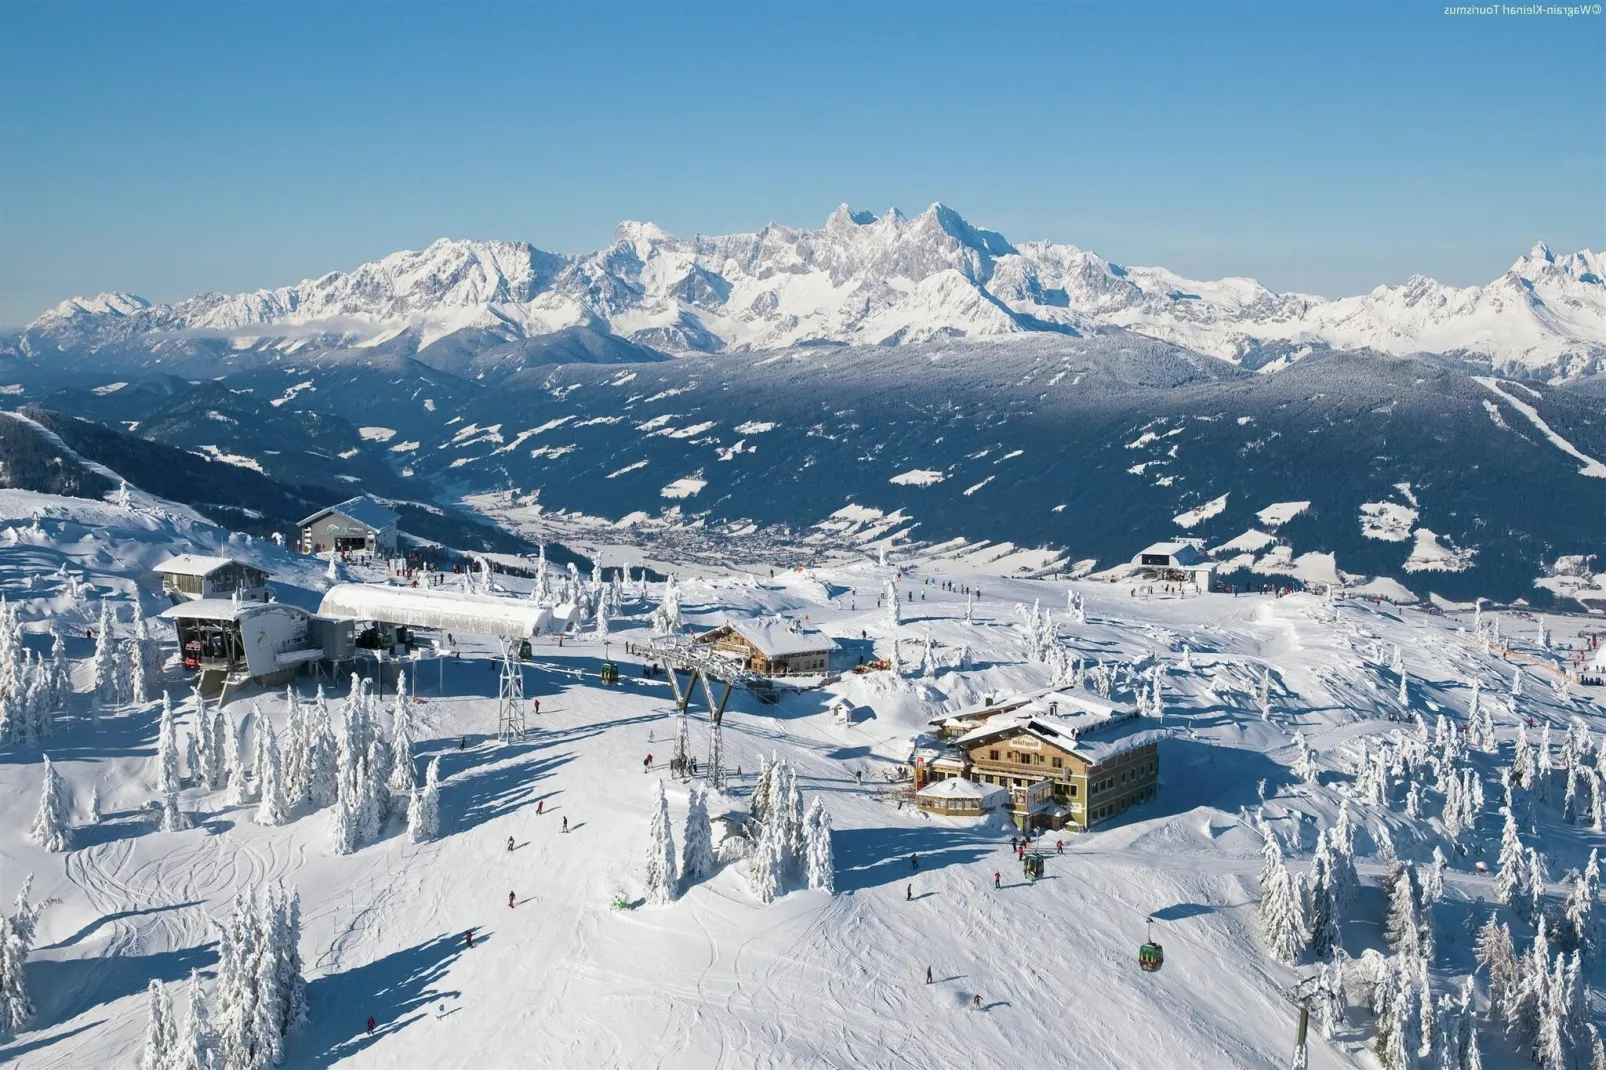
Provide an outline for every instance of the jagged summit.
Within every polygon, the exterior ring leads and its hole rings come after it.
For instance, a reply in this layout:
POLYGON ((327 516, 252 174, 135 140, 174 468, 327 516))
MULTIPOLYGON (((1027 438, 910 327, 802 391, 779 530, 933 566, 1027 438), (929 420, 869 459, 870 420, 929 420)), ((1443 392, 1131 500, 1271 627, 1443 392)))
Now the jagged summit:
POLYGON ((623 221, 603 250, 579 255, 550 254, 526 242, 449 239, 289 286, 243 294, 205 294, 172 304, 154 304, 121 292, 65 301, 25 328, 18 347, 26 355, 177 332, 305 339, 310 333, 342 346, 408 336, 421 348, 465 330, 532 338, 582 327, 669 352, 766 350, 813 344, 894 344, 1122 327, 1237 363, 1268 343, 1309 343, 1392 352, 1471 352, 1506 370, 1566 376, 1598 371, 1606 354, 1606 289, 1601 254, 1591 251, 1556 255, 1541 241, 1488 286, 1449 287, 1421 275, 1339 301, 1271 290, 1252 279, 1188 280, 1162 268, 1121 266, 1073 245, 1045 241, 1016 244, 937 201, 912 218, 892 208, 878 216, 841 203, 817 230, 772 223, 756 233, 680 238, 649 222, 623 221))

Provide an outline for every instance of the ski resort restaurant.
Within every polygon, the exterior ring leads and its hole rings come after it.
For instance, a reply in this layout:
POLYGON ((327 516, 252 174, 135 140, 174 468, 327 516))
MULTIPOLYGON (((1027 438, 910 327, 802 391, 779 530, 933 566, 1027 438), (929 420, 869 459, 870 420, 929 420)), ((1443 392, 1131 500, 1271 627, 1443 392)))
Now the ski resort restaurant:
POLYGON ((830 654, 838 648, 834 640, 820 632, 803 628, 798 621, 777 617, 729 620, 720 626, 697 636, 694 642, 708 645, 714 652, 740 661, 753 671, 769 676, 828 673, 830 654))
POLYGON ((1156 796, 1158 785, 1158 742, 1163 734, 1140 716, 1135 706, 1106 700, 1080 689, 1047 689, 953 712, 933 723, 937 730, 914 741, 910 756, 918 806, 925 788, 955 777, 977 785, 1001 787, 1009 792, 1012 821, 1022 829, 1088 829, 1156 796))
POLYGON ((299 545, 302 553, 323 554, 333 550, 338 553, 364 553, 384 557, 392 556, 397 548, 399 515, 368 496, 357 496, 314 513, 299 522, 299 545))

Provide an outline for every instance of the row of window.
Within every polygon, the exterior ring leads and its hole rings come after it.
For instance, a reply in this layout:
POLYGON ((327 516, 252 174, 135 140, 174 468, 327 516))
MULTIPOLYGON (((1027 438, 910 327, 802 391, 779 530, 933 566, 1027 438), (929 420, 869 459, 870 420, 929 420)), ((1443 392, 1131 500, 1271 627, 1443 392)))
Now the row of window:
POLYGON ((1128 797, 1116 803, 1107 804, 1094 809, 1089 815, 1088 822, 1094 822, 1113 815, 1141 802, 1154 798, 1157 792, 1155 788, 1151 786, 1145 790, 1128 797))
MULTIPOLYGON (((1049 764, 1052 768, 1059 769, 1064 768, 1064 762, 1062 757, 1054 756, 1045 763, 1045 756, 1040 753, 1033 754, 1015 751, 1010 751, 1007 761, 1018 764, 1033 764, 1040 765, 1049 764)), ((989 752, 989 760, 1000 761, 1000 751, 992 748, 989 752)))

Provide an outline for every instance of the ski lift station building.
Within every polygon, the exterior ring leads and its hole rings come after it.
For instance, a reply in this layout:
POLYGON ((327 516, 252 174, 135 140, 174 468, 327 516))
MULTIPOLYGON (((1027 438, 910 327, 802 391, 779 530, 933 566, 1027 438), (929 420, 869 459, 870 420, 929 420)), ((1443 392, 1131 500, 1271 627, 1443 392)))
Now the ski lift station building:
POLYGON ((1210 590, 1215 567, 1203 554, 1201 541, 1194 539, 1178 539, 1150 544, 1131 560, 1131 573, 1144 579, 1190 583, 1202 591, 1210 590))
POLYGON ((160 615, 174 624, 185 669, 199 673, 203 686, 210 674, 220 677, 224 686, 252 683, 271 685, 286 682, 298 672, 326 662, 334 663, 352 657, 353 636, 351 622, 332 620, 283 603, 226 598, 203 598, 177 603, 160 615))
POLYGON ((322 509, 301 520, 298 525, 300 550, 304 553, 323 554, 329 551, 367 553, 383 556, 391 556, 397 547, 399 514, 364 494, 322 509))
POLYGON ((243 600, 267 602, 266 581, 272 573, 234 558, 184 553, 174 556, 156 566, 154 570, 161 578, 163 592, 174 602, 214 598, 231 599, 236 595, 243 600))

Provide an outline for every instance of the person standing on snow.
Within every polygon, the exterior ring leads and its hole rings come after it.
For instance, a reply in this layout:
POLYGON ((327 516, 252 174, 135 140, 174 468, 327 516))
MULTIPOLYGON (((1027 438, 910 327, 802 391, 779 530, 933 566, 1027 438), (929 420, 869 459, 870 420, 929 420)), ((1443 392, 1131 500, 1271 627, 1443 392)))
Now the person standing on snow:
POLYGON ((376 1019, 372 1016, 368 1016, 366 1023, 366 1030, 368 1035, 373 1036, 376 1026, 376 1019))
POLYGON ((926 972, 926 979, 925 983, 929 985, 933 983, 933 974, 932 967, 928 965, 926 972))
POLYGON ((1001 889, 1001 874, 997 871, 994 872, 994 880, 995 890, 1001 889))
POLYGON ((471 929, 466 931, 464 935, 467 948, 472 949, 474 945, 473 940, 473 930, 471 929))
POLYGON ((511 890, 508 897, 508 905, 510 909, 515 907, 515 893, 511 890))
POLYGON ((906 901, 912 901, 912 884, 906 886, 906 901))
POLYGON ((562 833, 567 833, 569 830, 569 824, 566 815, 562 820, 562 827, 561 829, 562 833))
POLYGON ((515 848, 515 838, 510 836, 507 842, 507 850, 511 853, 515 848))
POLYGON ((912 869, 917 870, 919 869, 918 855, 912 853, 910 858, 912 869))

